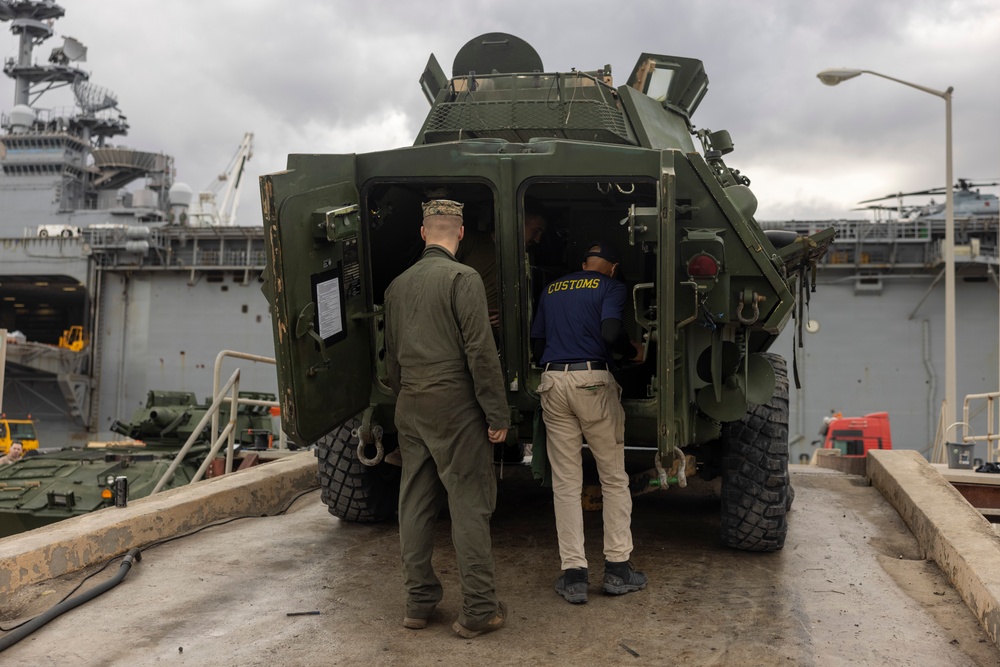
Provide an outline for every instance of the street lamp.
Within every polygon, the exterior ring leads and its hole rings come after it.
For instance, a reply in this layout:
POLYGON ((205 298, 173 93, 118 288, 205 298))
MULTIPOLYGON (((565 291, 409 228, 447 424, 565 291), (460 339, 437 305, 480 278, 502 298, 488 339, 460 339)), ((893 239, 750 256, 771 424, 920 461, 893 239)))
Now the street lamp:
POLYGON ((951 106, 953 87, 949 87, 946 91, 940 91, 868 70, 858 69, 832 68, 820 72, 817 76, 824 84, 833 86, 862 74, 869 74, 893 81, 919 90, 943 98, 946 106, 946 223, 944 249, 945 263, 945 376, 944 437, 947 441, 947 429, 955 423, 957 403, 956 394, 956 330, 954 244, 953 171, 952 160, 952 110, 951 106))

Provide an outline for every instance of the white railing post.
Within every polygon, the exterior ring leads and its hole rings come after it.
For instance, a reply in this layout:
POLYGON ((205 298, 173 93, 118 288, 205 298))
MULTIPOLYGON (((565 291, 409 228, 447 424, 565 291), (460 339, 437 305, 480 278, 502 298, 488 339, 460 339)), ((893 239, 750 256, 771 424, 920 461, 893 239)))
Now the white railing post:
POLYGON ((232 472, 235 444, 235 433, 237 421, 237 412, 239 405, 239 401, 238 397, 239 391, 239 381, 238 378, 232 390, 230 419, 229 422, 229 432, 227 448, 225 473, 228 474, 232 472))
POLYGON ((157 493, 165 486, 202 432, 212 416, 217 413, 223 397, 238 380, 241 371, 237 369, 226 384, 221 393, 217 394, 213 402, 193 431, 151 493, 151 495, 157 493))

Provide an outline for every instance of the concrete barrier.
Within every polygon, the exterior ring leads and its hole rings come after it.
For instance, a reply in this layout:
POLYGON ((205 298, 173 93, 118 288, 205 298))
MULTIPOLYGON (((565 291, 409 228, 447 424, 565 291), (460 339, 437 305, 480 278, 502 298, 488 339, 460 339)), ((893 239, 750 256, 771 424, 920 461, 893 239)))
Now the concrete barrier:
POLYGON ((130 548, 146 546, 169 537, 185 533, 216 521, 233 517, 269 515, 280 511, 298 493, 318 486, 316 460, 313 452, 309 451, 224 476, 173 489, 131 502, 124 508, 110 507, 20 534, 0 539, 0 597, 12 594, 21 587, 63 575, 126 553, 130 548))
POLYGON ((866 475, 867 462, 865 457, 851 457, 843 456, 838 449, 826 449, 820 448, 814 451, 813 463, 819 467, 836 470, 847 474, 863 476, 866 475))
POLYGON ((895 508, 914 534, 926 557, 934 560, 949 579, 994 642, 1000 641, 1000 538, 988 521, 962 497, 960 493, 917 452, 912 450, 872 451, 868 453, 867 478, 895 508))

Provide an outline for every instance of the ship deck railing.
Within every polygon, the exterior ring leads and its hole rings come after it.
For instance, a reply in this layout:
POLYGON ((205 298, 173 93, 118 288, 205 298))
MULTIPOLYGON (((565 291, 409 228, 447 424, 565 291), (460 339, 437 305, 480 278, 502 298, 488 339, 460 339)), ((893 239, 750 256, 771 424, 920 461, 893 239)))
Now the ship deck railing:
MULTIPOLYGON (((820 267, 835 269, 863 268, 876 270, 889 269, 930 270, 944 264, 944 246, 945 224, 943 220, 930 219, 902 220, 895 219, 886 221, 846 220, 826 221, 793 221, 781 223, 760 223, 765 228, 779 228, 794 231, 804 237, 831 227, 835 228, 835 237, 827 253, 819 262, 820 267)), ((970 216, 955 219, 955 259, 957 263, 996 266, 1000 263, 998 252, 998 217, 970 216)))
POLYGON ((94 251, 95 260, 100 268, 108 269, 125 268, 140 268, 151 271, 192 271, 191 282, 195 280, 197 271, 244 271, 247 282, 253 273, 263 271, 266 263, 262 227, 225 227, 203 228, 163 227, 153 229, 121 226, 114 228, 89 228, 83 232, 94 251))

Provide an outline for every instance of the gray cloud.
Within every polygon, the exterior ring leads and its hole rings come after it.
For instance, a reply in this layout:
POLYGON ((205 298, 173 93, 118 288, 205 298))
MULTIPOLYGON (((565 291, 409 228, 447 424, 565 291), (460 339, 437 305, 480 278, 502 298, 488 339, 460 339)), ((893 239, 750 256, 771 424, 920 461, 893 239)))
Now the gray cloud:
MULTIPOLYGON (((133 128, 121 144, 173 154, 180 180, 202 189, 226 166, 244 131, 254 131, 257 145, 240 206, 242 225, 260 219, 256 176, 283 168, 288 152, 360 152, 410 144, 428 108, 416 82, 431 51, 448 72, 455 54, 467 40, 486 31, 512 32, 535 46, 548 70, 595 69, 609 63, 622 84, 642 50, 703 59, 711 88, 693 121, 700 127, 730 130, 737 146, 730 162, 753 180, 762 219, 844 217, 856 201, 890 192, 940 186, 944 180, 944 104, 939 98, 867 75, 833 88, 822 86, 814 75, 826 67, 846 66, 870 69, 936 89, 954 86, 954 175, 981 179, 1000 177, 1000 132, 996 120, 1000 99, 994 68, 1000 60, 1000 5, 978 0, 843 0, 837 3, 784 0, 751 3, 734 0, 608 2, 447 0, 431 3, 330 0, 170 0, 63 0, 67 15, 56 23, 57 34, 74 36, 89 46, 87 67, 95 83, 115 89, 133 128)), ((7 58, 15 54, 15 38, 4 31, 0 47, 7 58)), ((36 52, 42 60, 59 41, 52 39, 36 52)))

